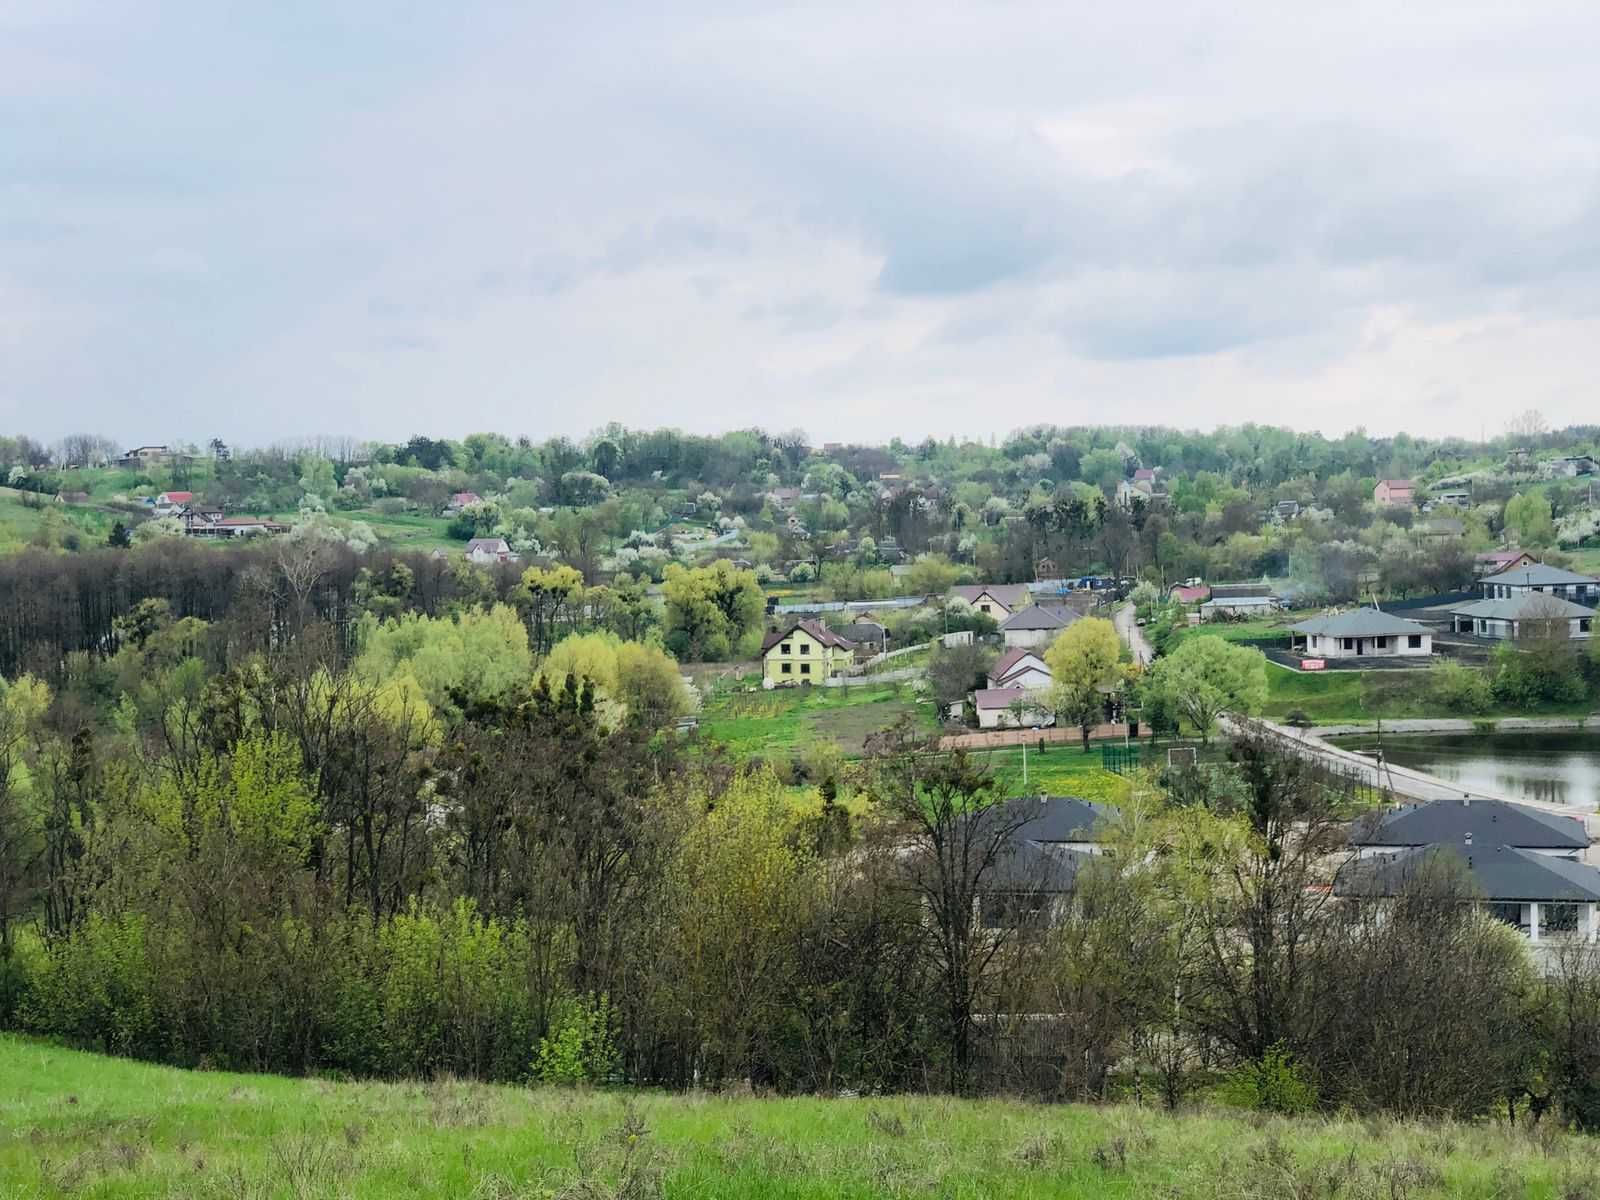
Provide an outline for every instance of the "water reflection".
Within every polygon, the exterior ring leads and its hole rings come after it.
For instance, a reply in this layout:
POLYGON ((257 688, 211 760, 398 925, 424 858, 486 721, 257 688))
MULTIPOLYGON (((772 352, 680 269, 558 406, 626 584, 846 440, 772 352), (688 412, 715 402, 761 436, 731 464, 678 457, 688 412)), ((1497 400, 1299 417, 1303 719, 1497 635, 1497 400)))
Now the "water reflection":
MULTIPOLYGON (((1600 807, 1600 735, 1582 732, 1549 733, 1459 734, 1419 736, 1386 736, 1381 740, 1387 758, 1397 765, 1417 769, 1460 784, 1464 790, 1590 808, 1600 807)), ((1335 739, 1340 746, 1369 753, 1379 744, 1373 735, 1335 739)))

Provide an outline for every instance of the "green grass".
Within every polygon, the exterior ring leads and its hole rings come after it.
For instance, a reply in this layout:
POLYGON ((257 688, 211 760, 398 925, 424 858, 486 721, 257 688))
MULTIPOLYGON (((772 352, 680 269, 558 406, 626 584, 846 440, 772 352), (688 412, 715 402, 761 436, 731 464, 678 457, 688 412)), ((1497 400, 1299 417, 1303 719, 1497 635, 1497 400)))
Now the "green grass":
POLYGON ((450 1080, 361 1084, 165 1069, 0 1037, 0 1194, 11 1200, 179 1197, 387 1200, 392 1197, 606 1200, 765 1198, 864 1200, 869 1197, 1052 1200, 1149 1197, 1260 1200, 1289 1196, 1548 1200, 1595 1196, 1600 1185, 1591 1139, 1559 1133, 1547 1123, 1532 1134, 1495 1126, 1252 1117, 1218 1110, 1168 1116, 1152 1108, 1036 1105, 1007 1100, 961 1101, 942 1098, 780 1099, 491 1087, 450 1080))
POLYGON ((1042 748, 1030 747, 1027 754, 1027 781, 1023 781, 1023 756, 1020 748, 988 751, 989 764, 1001 778, 1003 794, 1010 796, 1040 794, 1077 796, 1084 799, 1117 803, 1126 801, 1131 792, 1131 781, 1103 768, 1099 745, 1093 745, 1086 754, 1079 746, 1058 744, 1042 748))
POLYGON ((894 685, 849 687, 781 688, 765 691, 748 679, 741 681, 742 690, 722 685, 707 698, 698 724, 702 735, 725 743, 736 756, 792 754, 820 738, 832 739, 849 755, 860 755, 865 738, 908 714, 930 732, 935 727, 928 705, 917 703, 910 689, 894 685))
POLYGON ((1411 682, 1422 685, 1421 671, 1332 671, 1301 673, 1268 661, 1268 702, 1262 714, 1270 720, 1281 721, 1296 710, 1303 712, 1316 724, 1344 724, 1369 722, 1377 718, 1449 718, 1495 720, 1514 717, 1583 716, 1597 709, 1594 701, 1586 700, 1571 704, 1547 704, 1530 709, 1497 708, 1481 715, 1442 711, 1414 692, 1409 696, 1382 696, 1381 691, 1386 684, 1395 688, 1411 682))

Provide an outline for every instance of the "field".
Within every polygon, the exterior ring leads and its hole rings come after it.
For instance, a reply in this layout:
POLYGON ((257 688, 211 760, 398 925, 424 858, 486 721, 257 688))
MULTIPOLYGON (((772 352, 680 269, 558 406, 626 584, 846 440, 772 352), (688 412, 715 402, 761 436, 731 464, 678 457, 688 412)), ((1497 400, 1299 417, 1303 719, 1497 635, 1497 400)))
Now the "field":
MULTIPOLYGON (((1001 779, 1003 792, 1008 795, 1070 795, 1090 800, 1118 803, 1127 800, 1131 787, 1130 781, 1105 769, 1098 744, 1092 747, 1086 755, 1078 745, 1049 745, 1042 751, 1030 748, 1027 754, 1027 780, 1023 780, 1023 757, 1020 748, 989 751, 989 762, 1001 779)), ((1140 747, 1141 754, 1153 754, 1147 747, 1140 747)), ((1153 757, 1139 761, 1156 761, 1153 757)))
POLYGON ((706 699, 699 726, 703 735, 725 743, 736 756, 791 754, 822 738, 834 740, 847 755, 860 755, 866 736, 894 724, 901 716, 910 715, 927 731, 934 729, 929 705, 917 703, 910 689, 895 685, 826 688, 783 688, 765 691, 749 677, 735 685, 721 684, 706 699))
POLYGON ((658 1197, 917 1198, 1273 1198, 1592 1198, 1600 1194, 1592 1141, 1544 1127, 1532 1134, 1490 1126, 1254 1117, 1222 1111, 1172 1115, 1130 1105, 1091 1107, 905 1097, 882 1099, 777 1099, 491 1087, 456 1081, 357 1083, 179 1071, 69 1051, 0 1036, 0 1194, 11 1200, 50 1200, 66 1196, 373 1200, 396 1196, 492 1198, 496 1200, 654 1200, 658 1197))

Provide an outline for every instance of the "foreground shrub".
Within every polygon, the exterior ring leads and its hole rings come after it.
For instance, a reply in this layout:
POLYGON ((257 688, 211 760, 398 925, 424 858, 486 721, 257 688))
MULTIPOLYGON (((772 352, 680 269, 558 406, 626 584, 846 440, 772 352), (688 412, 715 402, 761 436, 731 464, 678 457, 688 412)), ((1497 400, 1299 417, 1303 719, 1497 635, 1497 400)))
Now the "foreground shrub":
POLYGON ((1297 1114, 1311 1111, 1317 1103, 1317 1090, 1285 1047, 1280 1043, 1268 1050, 1259 1062, 1247 1063, 1231 1073, 1223 1085, 1221 1095, 1225 1102, 1239 1108, 1284 1114, 1297 1114))

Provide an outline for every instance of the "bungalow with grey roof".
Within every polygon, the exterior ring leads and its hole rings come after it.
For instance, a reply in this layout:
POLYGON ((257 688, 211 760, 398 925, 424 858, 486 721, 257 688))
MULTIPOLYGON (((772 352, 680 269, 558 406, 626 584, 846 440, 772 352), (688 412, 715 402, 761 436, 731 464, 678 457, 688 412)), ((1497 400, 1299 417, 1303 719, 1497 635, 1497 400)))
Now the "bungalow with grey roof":
POLYGON ((1080 618, 1081 614, 1069 607, 1040 604, 1033 604, 1016 611, 1001 622, 1000 627, 1005 646, 1035 648, 1047 645, 1063 630, 1080 618))
POLYGON ((1333 615, 1316 617, 1290 626, 1291 650, 1316 658, 1350 658, 1368 656, 1403 656, 1426 657, 1432 654, 1432 630, 1417 622, 1387 614, 1375 608, 1364 607, 1333 615))
POLYGON ((1520 590, 1506 598, 1484 599, 1448 609, 1454 631, 1491 639, 1514 640, 1537 629, 1566 627, 1569 639, 1585 639, 1591 637, 1596 610, 1552 594, 1520 590))
POLYGON ((1506 599, 1522 593, 1549 594, 1591 606, 1600 601, 1600 580, 1595 577, 1537 562, 1506 569, 1480 578, 1479 583, 1485 599, 1506 599))

